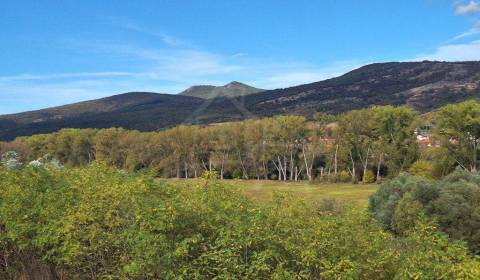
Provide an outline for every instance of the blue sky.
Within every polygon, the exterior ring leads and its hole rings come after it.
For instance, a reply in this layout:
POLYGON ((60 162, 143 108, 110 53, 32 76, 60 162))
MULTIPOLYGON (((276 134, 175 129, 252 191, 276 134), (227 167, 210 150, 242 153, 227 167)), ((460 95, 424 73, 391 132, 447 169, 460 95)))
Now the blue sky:
POLYGON ((154 0, 132 1, 62 0, 26 1, 3 0, 0 14, 0 114, 19 112, 112 95, 129 91, 150 91, 175 94, 193 84, 209 84, 220 85, 235 80, 268 89, 286 87, 320 80, 341 74, 370 62, 424 60, 480 60, 480 1, 424 0, 387 1, 383 0, 356 1, 326 0, 320 1, 262 0, 255 1, 225 0, 170 1, 154 0))

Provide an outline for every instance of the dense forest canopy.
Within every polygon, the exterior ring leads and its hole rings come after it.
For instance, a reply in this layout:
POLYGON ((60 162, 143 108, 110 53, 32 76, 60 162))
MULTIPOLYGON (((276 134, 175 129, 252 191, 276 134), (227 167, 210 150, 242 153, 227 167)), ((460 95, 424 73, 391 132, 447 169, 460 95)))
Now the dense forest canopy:
POLYGON ((302 116, 283 116, 206 126, 179 126, 157 132, 146 132, 132 131, 119 128, 101 129, 64 129, 55 133, 18 138, 14 141, 0 143, 0 154, 14 150, 25 163, 50 155, 68 167, 84 166, 95 160, 101 161, 118 168, 132 171, 146 168, 157 176, 190 178, 200 176, 203 172, 216 170, 221 178, 296 180, 362 181, 367 182, 379 181, 385 177, 394 177, 405 170, 428 177, 440 177, 449 173, 458 166, 470 170, 476 170, 478 159, 478 143, 480 135, 480 104, 476 101, 469 101, 445 106, 436 111, 429 119, 406 107, 381 106, 352 111, 339 116, 317 113, 313 121, 308 121, 302 116), (428 145, 420 144, 415 133, 421 125, 431 127, 428 145))

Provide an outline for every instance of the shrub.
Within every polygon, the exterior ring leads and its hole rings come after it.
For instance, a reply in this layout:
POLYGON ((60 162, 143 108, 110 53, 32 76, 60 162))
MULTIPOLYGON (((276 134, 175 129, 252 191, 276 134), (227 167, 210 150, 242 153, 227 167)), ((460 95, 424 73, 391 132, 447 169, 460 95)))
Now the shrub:
POLYGON ((38 167, 57 168, 61 168, 62 166, 60 162, 51 155, 49 154, 47 154, 42 157, 36 160, 29 162, 29 165, 34 167, 38 167))
POLYGON ((271 203, 258 204, 249 200, 230 187, 225 186, 213 176, 206 176, 201 180, 171 183, 156 180, 144 174, 130 174, 96 164, 82 169, 48 169, 27 167, 17 172, 0 172, 0 258, 8 257, 8 268, 0 261, 0 279, 18 279, 33 271, 37 279, 286 279, 403 279, 412 276, 425 279, 454 278, 479 279, 478 261, 469 257, 463 244, 452 243, 428 224, 420 220, 406 238, 398 239, 386 231, 363 210, 344 207, 338 210, 332 202, 326 202, 322 209, 286 195, 278 194, 271 203))
POLYGON ((388 230, 394 230, 392 221, 398 204, 406 193, 412 193, 412 199, 420 201, 421 203, 426 200, 431 201, 430 195, 436 194, 437 190, 426 180, 406 174, 400 174, 397 178, 384 182, 377 191, 377 192, 372 195, 369 200, 369 210, 375 218, 383 224, 388 230))
POLYGON ((374 173, 370 170, 366 170, 366 171, 362 180, 362 182, 366 184, 370 184, 375 182, 375 177, 374 173))
POLYGON ((422 204, 418 201, 414 199, 411 193, 406 193, 396 206, 395 211, 392 218, 392 229, 401 235, 405 235, 412 230, 423 217, 423 208, 422 204))
POLYGON ((350 182, 352 179, 350 175, 347 171, 342 171, 337 174, 337 180, 338 182, 342 182, 347 183, 345 182, 350 182))
POLYGON ((414 221, 424 213, 427 217, 435 219, 438 223, 440 229, 454 239, 467 242, 473 252, 480 253, 480 175, 468 171, 458 170, 440 181, 431 181, 405 174, 381 185, 378 191, 370 197, 369 210, 375 218, 379 221, 388 229, 400 234, 415 225, 414 221))
POLYGON ((1 164, 4 168, 12 170, 18 169, 22 166, 21 165, 20 157, 17 152, 13 151, 8 151, 1 155, 0 160, 1 164))
POLYGON ((412 164, 412 165, 409 169, 409 173, 415 176, 423 177, 429 179, 433 179, 434 177, 434 168, 433 164, 427 161, 421 160, 419 160, 412 164))

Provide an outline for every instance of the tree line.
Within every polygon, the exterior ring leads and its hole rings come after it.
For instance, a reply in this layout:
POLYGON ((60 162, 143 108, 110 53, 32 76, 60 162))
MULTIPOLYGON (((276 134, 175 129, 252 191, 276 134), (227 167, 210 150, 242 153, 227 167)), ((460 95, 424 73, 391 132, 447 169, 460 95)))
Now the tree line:
POLYGON ((228 178, 290 180, 319 180, 372 182, 387 177, 394 177, 404 170, 428 177, 440 177, 449 173, 457 167, 476 171, 478 160, 478 143, 480 136, 480 104, 476 101, 468 101, 458 104, 448 105, 427 116, 422 116, 408 107, 381 106, 352 111, 339 116, 317 113, 312 121, 300 116, 283 116, 206 126, 183 125, 157 132, 147 132, 131 131, 120 128, 98 129, 64 129, 58 132, 18 138, 14 141, 0 144, 0 154, 14 150, 25 163, 50 155, 68 167, 84 166, 95 160, 129 171, 147 170, 158 176, 185 178, 197 177, 207 171, 217 171, 221 179, 228 178), (430 138, 438 144, 430 147, 419 147, 414 130, 425 123, 433 127, 430 138))

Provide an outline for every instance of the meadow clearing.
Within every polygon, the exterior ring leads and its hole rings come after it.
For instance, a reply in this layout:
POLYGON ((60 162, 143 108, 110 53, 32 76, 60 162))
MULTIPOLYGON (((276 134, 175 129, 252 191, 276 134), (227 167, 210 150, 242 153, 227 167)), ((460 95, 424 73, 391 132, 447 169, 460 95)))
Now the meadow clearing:
MULTIPOLYGON (((276 193, 282 193, 291 195, 309 202, 320 201, 324 199, 334 199, 340 202, 355 203, 362 206, 367 206, 369 196, 375 192, 379 186, 378 184, 363 184, 341 183, 325 183, 301 181, 296 182, 292 182, 265 180, 245 180, 234 179, 230 180, 223 180, 224 183, 238 190, 253 200, 263 202, 271 201, 276 193)), ((169 179, 166 181, 185 182, 195 181, 195 179, 169 179)))

